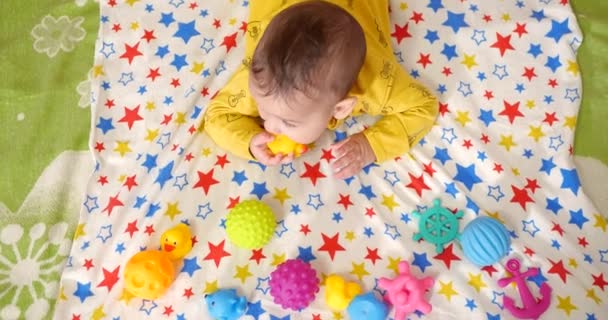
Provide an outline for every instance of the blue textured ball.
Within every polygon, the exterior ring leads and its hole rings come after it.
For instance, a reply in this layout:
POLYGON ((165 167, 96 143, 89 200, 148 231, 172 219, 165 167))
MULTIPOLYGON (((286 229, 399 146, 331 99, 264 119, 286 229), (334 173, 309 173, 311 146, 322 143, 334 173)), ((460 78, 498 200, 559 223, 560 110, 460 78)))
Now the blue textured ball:
POLYGON ((508 231, 502 223, 495 219, 490 217, 478 217, 466 225, 460 236, 460 241, 464 254, 471 262, 480 267, 491 265, 495 263, 508 254, 510 246, 510 236, 508 231))

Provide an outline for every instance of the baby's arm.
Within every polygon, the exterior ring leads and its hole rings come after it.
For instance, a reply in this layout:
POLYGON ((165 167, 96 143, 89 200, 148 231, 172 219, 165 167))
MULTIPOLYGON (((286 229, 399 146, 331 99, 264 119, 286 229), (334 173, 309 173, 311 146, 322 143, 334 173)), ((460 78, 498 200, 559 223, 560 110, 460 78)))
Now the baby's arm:
POLYGON ((236 73, 222 90, 212 100, 207 108, 204 118, 203 127, 206 132, 215 142, 219 146, 243 158, 249 159, 253 159, 249 149, 250 142, 253 137, 264 130, 257 121, 258 112, 253 100, 250 95, 248 87, 248 73, 247 69, 243 68, 236 73))

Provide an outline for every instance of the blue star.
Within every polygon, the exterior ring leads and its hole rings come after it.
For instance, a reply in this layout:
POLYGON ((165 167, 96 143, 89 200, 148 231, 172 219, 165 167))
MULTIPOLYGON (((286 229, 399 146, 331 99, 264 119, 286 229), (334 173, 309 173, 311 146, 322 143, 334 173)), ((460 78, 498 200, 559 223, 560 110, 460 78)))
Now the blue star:
POLYGON ((541 159, 542 163, 541 167, 539 171, 545 172, 548 175, 550 175, 553 168, 557 167, 556 166, 553 161, 553 157, 552 157, 548 159, 541 159))
POLYGON ((208 16, 208 10, 206 9, 202 10, 201 10, 199 14, 200 16, 204 18, 204 17, 208 16))
POLYGON ((180 55, 174 54, 174 58, 172 62, 170 64, 176 67, 177 71, 178 71, 183 67, 188 65, 188 63, 186 61, 186 54, 182 55, 180 55))
POLYGON ((587 263, 592 264, 593 262, 593 260, 591 256, 587 254, 584 254, 584 261, 589 262, 587 263))
MULTIPOLYGON (((447 90, 446 86, 442 84, 440 84, 437 89, 437 90, 440 94, 444 94, 447 90)), ((422 140, 421 141, 422 143, 422 140)))
POLYGON ((552 199, 546 198, 547 204, 546 209, 550 210, 556 215, 557 215, 559 210, 563 208, 559 202, 559 198, 555 197, 557 198, 552 199))
POLYGON ((520 83, 521 84, 516 84, 516 86, 515 90, 519 92, 517 93, 520 93, 525 90, 525 89, 524 85, 520 83))
POLYGON ((410 76, 413 78, 418 78, 420 75, 418 71, 419 70, 414 69, 410 72, 410 76))
POLYGON ((348 137, 347 132, 343 131, 340 131, 336 130, 335 133, 335 137, 334 142, 338 142, 343 140, 347 138, 348 137))
MULTIPOLYGON (((500 314, 496 314, 496 315, 491 314, 488 312, 486 312, 487 320, 501 320, 500 314)), ((500 306, 501 308, 502 310, 502 306, 500 306)), ((503 294, 502 294, 503 296, 505 295, 503 294)))
POLYGON ((97 202, 98 198, 96 197, 92 197, 88 195, 86 197, 87 199, 84 203, 85 208, 87 209, 88 213, 90 213, 94 210, 98 208, 99 208, 99 206, 97 202))
POLYGON ((336 221, 338 223, 342 220, 343 220, 342 216, 340 212, 334 212, 332 216, 332 220, 336 221))
POLYGON ((459 14, 448 10, 447 13, 448 16, 446 20, 442 25, 451 27, 455 34, 456 33, 458 32, 460 28, 465 27, 469 27, 469 25, 465 22, 464 17, 465 19, 465 14, 463 13, 459 14))
POLYGON ((171 136, 171 134, 172 133, 168 132, 163 134, 159 137, 156 143, 160 145, 163 149, 169 144, 171 136))
POLYGON ((478 72, 477 78, 481 81, 484 81, 486 78, 486 76, 484 72, 478 72))
POLYGON ((126 249, 124 243, 125 242, 121 242, 116 245, 115 252, 119 253, 117 254, 122 254, 122 252, 126 249))
POLYGON ((159 184, 162 190, 166 181, 167 181, 173 178, 173 175, 171 174, 172 168, 173 170, 174 161, 171 161, 164 167, 160 169, 157 177, 155 181, 154 182, 159 184))
POLYGON ((174 19, 173 15, 173 12, 168 12, 170 13, 161 13, 161 19, 157 22, 164 24, 166 28, 167 27, 176 20, 174 19))
POLYGON ((570 217, 569 224, 574 224, 578 226, 580 230, 581 229, 585 223, 589 221, 589 219, 584 216, 583 211, 584 210, 580 209, 576 211, 569 210, 570 214, 570 217))
POLYGON ((608 260, 606 259, 608 254, 608 249, 606 250, 599 250, 600 257, 600 261, 603 263, 608 263, 608 260))
POLYGON ((198 211, 196 215, 197 217, 201 217, 203 220, 206 219, 209 214, 213 212, 213 211, 210 206, 210 204, 208 201, 206 204, 202 205, 198 205, 198 211))
POLYGON ((580 96, 578 92, 578 88, 573 88, 575 89, 566 89, 566 94, 564 98, 569 100, 572 102, 577 101, 575 100, 580 99, 580 96))
POLYGON ((145 85, 141 85, 143 86, 140 86, 137 92, 141 95, 142 95, 147 92, 147 89, 145 85))
POLYGON ((234 171, 232 180, 240 186, 244 183, 244 181, 248 180, 245 174, 245 171, 243 170, 241 171, 234 171))
POLYGON ((401 180, 397 177, 397 176, 395 171, 389 171, 385 170, 384 180, 391 184, 391 186, 393 186, 401 180))
POLYGON ((500 185, 498 185, 494 187, 490 186, 488 186, 488 196, 493 198, 497 201, 495 202, 499 202, 501 198, 505 196, 503 192, 501 190, 500 185))
POLYGON ((478 46, 482 43, 488 40, 486 39, 485 35, 485 31, 483 30, 479 30, 475 29, 474 32, 473 36, 470 38, 475 41, 478 46))
POLYGON ((108 239, 112 237, 112 225, 110 224, 105 226, 100 227, 100 229, 96 237, 97 238, 101 239, 104 244, 108 239))
POLYGON ((77 288, 75 292, 74 291, 74 296, 79 297, 79 298, 82 304, 88 297, 90 297, 94 295, 92 291, 90 290, 91 284, 91 282, 85 283, 77 282, 77 288))
POLYGON ((409 214, 405 213, 402 213, 401 216, 400 220, 407 224, 407 222, 408 224, 410 220, 411 221, 409 214))
POLYGON ((112 123, 112 118, 105 119, 107 118, 100 117, 99 119, 99 123, 95 126, 100 129, 101 129, 103 134, 105 135, 108 131, 115 129, 115 128, 112 123))
MULTIPOLYGON (((176 314, 176 320, 188 320, 185 318, 185 314, 183 313, 179 314, 176 314)), ((116 319, 119 320, 121 319, 116 319)))
POLYGON ((465 207, 473 211, 477 215, 479 215, 479 210, 480 210, 479 206, 475 203, 474 203, 472 199, 470 199, 467 195, 466 198, 467 202, 465 207))
POLYGON ((587 318, 585 319, 588 320, 597 320, 595 316, 595 314, 590 313, 586 313, 587 318))
POLYGON ((531 149, 525 149, 523 155, 525 157, 528 159, 531 159, 529 158, 533 157, 533 153, 531 149))
POLYGON ((555 249, 559 251, 560 247, 561 249, 561 245, 557 240, 553 239, 555 240, 552 240, 552 244, 551 246, 555 248, 555 249))
POLYGON ((542 275, 542 270, 539 269, 539 272, 534 276, 530 276, 526 279, 529 281, 534 282, 537 286, 539 289, 542 285, 542 284, 546 282, 547 280, 547 278, 542 275))
POLYGON ((141 305, 139 310, 144 312, 149 316, 156 307, 157 309, 158 305, 153 301, 144 299, 143 301, 142 299, 142 305, 141 305))
POLYGON ((150 205, 146 214, 145 217, 150 217, 154 216, 155 212, 161 209, 160 203, 156 203, 154 204, 150 204, 150 205))
POLYGON ((456 164, 457 172, 456 176, 454 176, 454 180, 462 182, 466 186, 469 191, 471 191, 474 185, 483 181, 476 175, 475 170, 475 166, 476 165, 472 164, 467 167, 464 167, 459 164, 456 164))
POLYGON ((364 230, 364 235, 365 235, 369 238, 371 238, 374 234, 372 230, 373 229, 369 227, 365 227, 364 230))
POLYGON ((258 300, 258 301, 254 303, 250 303, 247 309, 246 314, 254 317, 254 319, 259 320, 259 316, 267 312, 262 308, 261 301, 258 300))
POLYGON ((225 65, 225 60, 224 62, 223 60, 219 62, 219 64, 215 70, 215 74, 218 75, 219 75, 223 72, 227 70, 227 69, 225 65))
POLYGON ((173 102, 173 98, 170 96, 165 96, 163 101, 163 105, 164 104, 168 106, 170 106, 173 102))
POLYGON ((438 33, 438 31, 432 30, 427 29, 427 32, 424 38, 425 39, 429 41, 432 45, 435 41, 439 40, 438 33))
POLYGON ((121 78, 117 81, 122 84, 124 85, 122 86, 127 86, 127 84, 133 81, 134 81, 133 74, 133 72, 126 73, 122 72, 124 73, 121 73, 121 78))
POLYGON ((533 237, 535 237, 535 235, 540 229, 535 225, 535 221, 531 219, 532 220, 524 221, 526 220, 522 220, 522 222, 524 226, 522 230, 523 231, 528 233, 533 237))
POLYGON ((295 173, 296 171, 293 165, 293 163, 288 163, 286 164, 282 164, 281 168, 280 173, 288 178, 292 175, 291 174, 295 173))
POLYGON ((180 272, 188 273, 189 276, 192 277, 194 273, 202 267, 197 264, 197 259, 198 258, 194 257, 192 258, 183 260, 183 264, 182 268, 180 272))
POLYGON ((105 91, 109 90, 111 87, 110 83, 107 81, 102 81, 102 85, 101 85, 104 90, 105 91))
POLYGON ((193 21, 187 23, 183 23, 179 22, 178 25, 178 31, 172 36, 182 38, 185 43, 187 44, 191 38, 195 36, 200 35, 200 32, 197 31, 195 27, 195 20, 191 20, 193 21))
POLYGON ((544 11, 544 10, 540 9, 542 10, 538 11, 532 10, 532 15, 530 17, 534 18, 539 22, 543 19, 545 18, 544 11))
POLYGON ((434 9, 432 10, 436 13, 439 9, 444 8, 443 3, 442 5, 442 0, 430 0, 428 5, 426 6, 429 8, 434 9))
POLYGON ((450 144, 452 144, 453 140, 457 138, 457 137, 454 132, 454 128, 443 128, 442 130, 443 132, 441 138, 443 140, 444 140, 450 144))
POLYGON ((270 316, 270 320, 290 320, 290 316, 288 315, 284 317, 279 317, 271 314, 270 316))
POLYGON ((561 65, 562 67, 562 64, 559 59, 559 55, 557 55, 554 57, 547 56, 547 61, 545 65, 547 67, 551 69, 554 74, 561 65))
POLYGON ((213 43, 213 39, 208 38, 204 38, 203 43, 201 46, 202 49, 208 54, 211 50, 215 48, 215 46, 213 43))
POLYGON ((115 53, 114 46, 114 44, 113 43, 109 43, 103 42, 102 47, 103 48, 99 51, 106 57, 104 58, 107 58, 113 54, 115 53))
POLYGON ((414 261, 411 264, 417 266, 424 274, 426 267, 432 266, 432 265, 427 258, 427 254, 426 252, 419 254, 417 252, 413 252, 414 257, 414 261))
POLYGON ((316 195, 309 194, 309 199, 307 203, 307 205, 311 206, 312 207, 316 210, 319 210, 317 209, 325 204, 321 201, 320 194, 314 194, 316 195), (315 200, 313 203, 313 199, 315 200))
POLYGON ((473 93, 471 89, 471 87, 469 83, 465 83, 462 81, 460 81, 458 91, 462 93, 464 97, 465 97, 473 93))
POLYGON ((569 17, 564 20, 565 21, 559 22, 556 20, 551 19, 551 29, 545 36, 549 38, 553 38, 557 44, 563 35, 573 32, 568 28, 569 17))
POLYGON ((164 45, 166 46, 159 46, 157 49, 157 53, 156 51, 155 55, 160 57, 161 59, 170 52, 168 45, 164 45))
POLYGON ((527 53, 531 54, 534 58, 537 58, 537 56, 542 54, 543 52, 540 44, 532 44, 531 42, 530 47, 527 53))
POLYGON ((367 174, 369 174, 370 170, 375 167, 379 167, 379 165, 377 163, 373 162, 369 164, 362 168, 363 171, 367 174))
POLYGON ((145 8, 145 10, 149 13, 153 11, 154 11, 154 9, 152 5, 151 4, 147 4, 145 8))
POLYGON ((442 52, 441 50, 441 54, 445 55, 448 61, 449 61, 453 58, 458 57, 458 55, 456 52, 456 45, 451 46, 446 43, 444 43, 444 46, 442 52))
POLYGON ((444 183, 446 187, 445 192, 446 193, 450 194, 454 198, 456 198, 456 194, 458 194, 459 193, 454 182, 449 182, 451 183, 444 183))
POLYGON ((447 148, 439 149, 441 148, 435 147, 435 155, 432 157, 440 161, 442 165, 445 165, 446 162, 452 159, 449 154, 447 148))
POLYGON ((250 194, 258 196, 256 197, 261 200, 263 197, 265 195, 269 193, 269 191, 266 186, 266 182, 260 183, 253 182, 254 185, 252 191, 251 190, 250 194))
POLYGON ((480 109, 480 116, 477 118, 480 119, 488 128, 491 123, 496 121, 496 120, 493 116, 493 110, 489 109, 490 110, 480 109))
POLYGON ((482 162, 486 159, 487 159, 486 153, 482 151, 478 151, 477 154, 478 152, 477 158, 482 162))
POLYGON ((298 215, 301 211, 300 206, 297 204, 295 204, 291 206, 290 212, 291 212, 296 215, 298 215))
POLYGON ((147 171, 149 174, 151 170, 157 166, 156 159, 157 161, 158 154, 152 155, 150 154, 146 154, 146 158, 143 164, 142 162, 142 165, 148 169, 147 171))
MULTIPOLYGON (((503 301, 505 294, 506 293, 500 293, 496 291, 493 291, 493 296, 492 303, 499 307, 502 311, 504 308, 501 302, 503 301)), ((500 316, 496 315, 493 319, 500 320, 500 316)), ((488 314, 487 313, 488 317, 490 316, 489 312, 488 314)))
POLYGON ((170 0, 169 3, 175 7, 176 8, 177 8, 183 4, 184 2, 184 0, 170 0))
POLYGON ((358 193, 362 194, 366 196, 367 200, 371 200, 371 199, 376 197, 376 194, 373 193, 372 186, 370 185, 366 186, 362 184, 361 188, 358 193))
POLYGON ((139 196, 136 197, 136 202, 134 206, 132 207, 137 209, 141 208, 142 205, 147 202, 147 200, 146 196, 141 197, 139 196))
POLYGON ((312 252, 312 248, 313 247, 309 246, 306 248, 305 248, 298 246, 298 250, 299 254, 298 254, 297 258, 305 262, 310 263, 310 261, 315 260, 316 258, 312 252))
POLYGON ((563 179, 560 188, 565 189, 570 189, 576 196, 578 193, 578 191, 581 185, 580 184, 579 178, 576 169, 569 170, 565 169, 560 169, 561 174, 563 179))
POLYGON ((384 234, 385 234, 390 237, 394 240, 401 236, 401 235, 395 225, 390 225, 386 223, 385 224, 385 229, 384 234))
POLYGON ((270 289, 269 283, 270 277, 265 277, 267 278, 258 278, 257 281, 258 282, 255 289, 260 291, 264 294, 268 294, 267 293, 270 289))
POLYGON ((495 64, 494 66, 494 70, 492 74, 499 78, 499 80, 501 80, 507 76, 509 75, 506 69, 506 65, 499 65, 495 64))
POLYGON ((467 297, 465 307, 469 308, 471 311, 477 308, 477 307, 474 300, 472 299, 468 299, 467 297))

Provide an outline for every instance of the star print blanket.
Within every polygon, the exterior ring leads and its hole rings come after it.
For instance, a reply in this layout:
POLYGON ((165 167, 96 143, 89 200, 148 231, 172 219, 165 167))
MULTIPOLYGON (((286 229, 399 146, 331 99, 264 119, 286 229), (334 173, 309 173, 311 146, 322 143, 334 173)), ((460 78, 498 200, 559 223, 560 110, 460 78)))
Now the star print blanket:
POLYGON ((464 255, 458 241, 446 243, 440 254, 430 242, 412 240, 420 228, 413 211, 425 212, 436 198, 451 211, 462 210, 460 230, 477 216, 491 216, 505 225, 513 242, 508 256, 520 258, 524 268, 539 267, 541 272, 525 283, 535 297, 551 300, 543 319, 606 319, 608 274, 607 221, 583 193, 572 159, 573 133, 582 92, 575 52, 583 39, 568 1, 489 1, 481 2, 442 0, 391 2, 391 36, 396 58, 406 71, 435 91, 441 102, 437 124, 426 138, 407 155, 381 165, 372 165, 352 179, 334 180, 327 164, 332 157, 327 147, 335 139, 360 130, 373 119, 351 118, 336 133, 327 133, 308 154, 290 164, 272 168, 237 158, 216 147, 198 128, 208 102, 241 63, 244 35, 247 31, 248 1, 106 1, 101 2, 101 21, 92 76, 93 103, 90 145, 97 166, 87 185, 72 248, 61 281, 55 315, 57 319, 210 319, 202 296, 219 288, 234 288, 249 301, 245 319, 342 319, 346 314, 330 312, 323 300, 324 286, 311 306, 298 312, 283 310, 271 300, 268 275, 282 262, 296 257, 310 263, 321 279, 333 272, 380 296, 379 278, 396 276, 398 261, 409 261, 413 275, 434 277, 435 283, 426 295, 434 308, 429 314, 412 316, 433 319, 512 319, 502 300, 508 296, 521 303, 517 287, 499 288, 497 280, 507 276, 504 268, 507 258, 484 268, 475 267, 464 255), (124 268, 130 257, 141 250, 158 248, 161 234, 179 221, 188 224, 193 233, 194 250, 180 262, 176 280, 164 296, 154 300, 136 298, 124 291, 124 268), (270 243, 258 250, 239 249, 226 238, 225 215, 237 202, 257 198, 272 207, 278 223, 270 243), (546 283, 553 289, 550 296, 540 297, 539 288, 546 283))

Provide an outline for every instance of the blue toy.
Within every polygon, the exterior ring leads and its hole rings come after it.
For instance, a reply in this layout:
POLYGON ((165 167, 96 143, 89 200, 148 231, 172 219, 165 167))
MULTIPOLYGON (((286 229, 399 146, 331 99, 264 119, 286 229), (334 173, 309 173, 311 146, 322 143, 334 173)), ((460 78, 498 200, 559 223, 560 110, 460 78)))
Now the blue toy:
POLYGON ((358 295, 351 301, 347 308, 347 311, 350 319, 355 320, 385 320, 388 314, 388 308, 384 302, 378 300, 372 292, 369 292, 364 294, 358 295))
POLYGON ((245 297, 239 296, 238 295, 235 289, 220 289, 210 294, 206 294, 204 297, 207 305, 208 313, 216 320, 237 320, 245 313, 248 303, 245 297))
POLYGON ((482 216, 475 219, 468 223, 460 235, 460 243, 462 247, 464 255, 473 263, 479 267, 490 265, 495 263, 508 254, 510 246, 510 235, 504 225, 494 218, 482 216))

